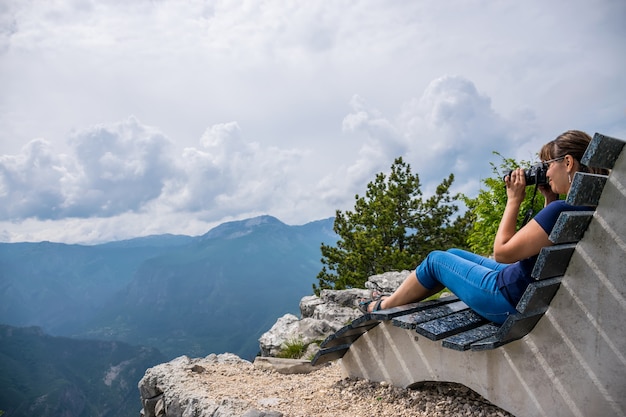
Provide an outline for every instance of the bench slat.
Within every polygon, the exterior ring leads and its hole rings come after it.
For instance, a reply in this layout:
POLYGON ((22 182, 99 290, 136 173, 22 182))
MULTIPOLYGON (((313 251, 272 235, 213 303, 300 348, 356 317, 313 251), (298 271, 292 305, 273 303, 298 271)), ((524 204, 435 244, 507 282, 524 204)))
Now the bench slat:
POLYGON ((597 206, 605 184, 607 180, 608 176, 579 172, 575 172, 566 201, 569 204, 576 206, 597 206))
POLYGON ((352 343, 365 333, 380 323, 378 320, 371 320, 358 326, 353 326, 352 324, 345 326, 329 336, 320 344, 320 348, 326 348, 344 344, 350 344, 352 343))
POLYGON ((575 249, 576 244, 566 244, 562 245, 552 246, 542 248, 540 252, 532 272, 531 275, 535 280, 540 280, 557 276, 563 275, 567 268, 570 259, 575 249))
POLYGON ((554 277, 543 280, 532 282, 527 288, 521 298, 516 307, 517 311, 521 313, 528 313, 542 311, 546 310, 557 291, 560 285, 562 277, 554 277))
POLYGON ((430 307, 421 311, 395 318, 392 322, 392 324, 398 327, 408 329, 415 329, 418 324, 426 322, 449 315, 453 313, 469 309, 469 307, 462 301, 459 300, 454 302, 443 305, 430 307))
POLYGON ((319 350, 314 357, 311 362, 313 366, 336 360, 342 358, 349 349, 352 344, 346 344, 344 345, 340 345, 329 348, 319 350))
POLYGON ((415 329, 417 333, 426 337, 432 340, 440 340, 453 335, 479 326, 488 322, 487 320, 480 316, 472 310, 469 309, 447 315, 444 317, 418 324, 415 329))
POLYGON ((499 326, 493 323, 488 323, 446 338, 442 341, 442 345, 447 348, 460 351, 464 351, 469 350, 472 344, 480 340, 483 340, 496 334, 499 328, 499 326))
POLYGON ((548 239, 555 244, 571 243, 580 241, 582 238, 593 216, 594 210, 588 211, 566 211, 561 213, 556 222, 548 239))
POLYGON ((509 316, 505 322, 500 328, 495 335, 486 339, 476 342, 471 345, 471 350, 476 351, 487 350, 496 348, 519 339, 527 335, 535 326, 543 315, 543 311, 530 314, 516 314, 509 316))
POLYGON ((581 163, 590 167, 612 169, 623 148, 625 142, 619 139, 600 134, 596 132, 585 153, 581 159, 581 163))
POLYGON ((405 305, 377 311, 369 314, 372 319, 381 320, 391 320, 397 317, 429 309, 433 307, 450 304, 460 300, 455 295, 447 297, 443 297, 438 299, 418 302, 405 305))

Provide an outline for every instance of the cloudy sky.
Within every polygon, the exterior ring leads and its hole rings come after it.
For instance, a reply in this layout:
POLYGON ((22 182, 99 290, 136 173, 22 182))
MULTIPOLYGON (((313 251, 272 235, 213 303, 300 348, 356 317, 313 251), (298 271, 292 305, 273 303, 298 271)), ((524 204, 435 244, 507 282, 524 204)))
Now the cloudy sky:
POLYGON ((225 1, 198 0, 0 0, 0 242, 41 241, 92 243, 160 233, 200 235, 221 222, 268 214, 294 225, 333 216, 336 209, 352 209, 356 193, 363 195, 367 184, 401 155, 420 176, 426 194, 452 171, 456 175, 455 190, 475 196, 482 178, 491 174, 489 161, 499 162, 492 152, 519 159, 532 160, 540 145, 571 128, 626 138, 626 2, 619 0, 440 1, 312 0, 225 1))

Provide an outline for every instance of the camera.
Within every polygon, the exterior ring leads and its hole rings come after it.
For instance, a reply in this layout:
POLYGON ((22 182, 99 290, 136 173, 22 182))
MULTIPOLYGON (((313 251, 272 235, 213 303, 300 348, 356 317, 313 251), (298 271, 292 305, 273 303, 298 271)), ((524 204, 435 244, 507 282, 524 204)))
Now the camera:
MULTIPOLYGON (((524 170, 526 184, 527 186, 536 185, 541 185, 548 184, 547 175, 548 165, 544 163, 538 163, 529 168, 524 170)), ((510 176, 513 171, 511 170, 506 174, 510 176)), ((506 176, 502 178, 504 179, 506 176)))

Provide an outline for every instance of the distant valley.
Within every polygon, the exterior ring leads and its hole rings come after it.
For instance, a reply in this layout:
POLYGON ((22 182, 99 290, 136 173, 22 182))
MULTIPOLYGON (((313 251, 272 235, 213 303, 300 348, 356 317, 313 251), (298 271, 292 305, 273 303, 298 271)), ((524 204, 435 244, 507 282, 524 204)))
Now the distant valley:
MULTIPOLYGON (((181 355, 199 357, 214 353, 231 352, 251 361, 259 350, 258 339, 281 316, 287 313, 299 314, 299 301, 304 296, 312 294, 312 286, 321 267, 320 243, 335 244, 337 237, 332 230, 333 218, 291 227, 268 215, 255 218, 223 224, 198 237, 163 235, 90 246, 53 243, 0 243, 0 321, 6 334, 26 333, 31 338, 39 337, 37 344, 61 340, 69 346, 77 339, 76 343, 89 343, 118 341, 139 352, 152 352, 146 364, 157 359, 162 362, 181 355), (38 330, 18 328, 38 325, 38 330), (130 346, 145 346, 153 349, 134 348, 130 346)), ((15 389, 12 384, 29 384, 28 371, 20 371, 21 377, 0 380, 0 391, 15 389)), ((4 370, 22 360, 0 350, 0 368, 4 370)), ((32 348, 35 357, 48 349, 32 348)), ((135 396, 137 379, 128 389, 135 396)))
POLYGON ((6 412, 5 417, 22 416, 52 417, 67 416, 133 417, 138 415, 141 407, 136 384, 143 376, 147 368, 164 361, 164 356, 156 349, 131 346, 125 343, 83 340, 48 336, 38 327, 21 328, 0 325, 0 409, 6 412))

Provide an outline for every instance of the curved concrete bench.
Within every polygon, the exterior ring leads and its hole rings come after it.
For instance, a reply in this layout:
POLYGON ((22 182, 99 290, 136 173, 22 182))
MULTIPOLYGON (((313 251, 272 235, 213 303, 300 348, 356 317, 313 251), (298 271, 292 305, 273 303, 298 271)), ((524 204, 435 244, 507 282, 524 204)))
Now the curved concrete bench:
POLYGON ((626 332, 622 323, 626 316, 626 220, 626 156, 622 153, 624 142, 597 133, 582 161, 585 165, 613 169, 609 177, 576 173, 568 200, 571 204, 597 206, 596 211, 563 213, 550 238, 557 244, 543 250, 533 273, 535 280, 517 306, 518 314, 513 315, 501 326, 485 321, 455 297, 409 305, 365 315, 326 339, 313 362, 318 363, 341 358, 347 375, 407 387, 423 381, 446 381, 464 384, 505 410, 520 416, 624 416, 626 412, 626 332))

